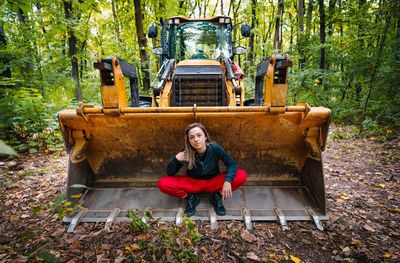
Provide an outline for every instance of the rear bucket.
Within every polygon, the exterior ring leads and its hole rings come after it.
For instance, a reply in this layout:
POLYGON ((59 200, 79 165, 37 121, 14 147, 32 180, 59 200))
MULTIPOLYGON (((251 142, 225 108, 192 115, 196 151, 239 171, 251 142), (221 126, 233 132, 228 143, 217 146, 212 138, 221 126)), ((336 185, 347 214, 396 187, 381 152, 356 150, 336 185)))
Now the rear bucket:
MULTIPOLYGON (((90 108, 78 115, 75 111, 63 111, 59 113, 59 119, 70 160, 68 171, 68 185, 84 184, 90 187, 80 201, 85 211, 77 211, 64 219, 68 222, 87 221, 108 221, 112 215, 113 220, 127 220, 125 213, 131 209, 151 209, 155 217, 178 222, 183 206, 182 201, 161 193, 156 186, 159 179, 166 175, 166 167, 171 157, 184 147, 183 133, 186 126, 194 122, 199 122, 205 125, 212 139, 219 143, 236 161, 239 166, 248 172, 248 180, 245 186, 235 191, 232 199, 223 201, 228 213, 219 219, 265 220, 278 220, 283 226, 287 220, 315 220, 326 219, 325 190, 321 156, 310 150, 310 131, 316 129, 315 141, 323 149, 329 124, 330 110, 323 108, 305 108, 293 106, 284 108, 286 112, 272 114, 270 107, 220 107, 122 108, 122 115, 114 116, 104 114, 102 108, 90 108)), ((194 219, 207 219, 217 218, 204 195, 194 219)), ((69 188, 68 195, 76 193, 77 189, 69 188)))

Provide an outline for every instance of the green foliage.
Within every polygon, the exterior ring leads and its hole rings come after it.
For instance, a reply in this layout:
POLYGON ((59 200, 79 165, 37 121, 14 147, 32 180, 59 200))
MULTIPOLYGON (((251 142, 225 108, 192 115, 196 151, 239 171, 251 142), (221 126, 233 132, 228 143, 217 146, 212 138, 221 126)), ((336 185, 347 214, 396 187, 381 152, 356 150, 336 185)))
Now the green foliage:
POLYGON ((39 133, 49 126, 51 118, 47 111, 43 98, 37 89, 31 88, 22 88, 18 89, 6 89, 1 92, 0 103, 0 121, 2 124, 1 131, 11 133, 7 135, 15 136, 18 138, 27 139, 33 134, 39 133))
POLYGON ((51 253, 43 251, 42 251, 38 253, 37 257, 47 263, 55 263, 59 262, 59 260, 57 256, 51 253))
MULTIPOLYGON (((150 225, 142 220, 142 217, 139 212, 138 209, 134 209, 136 210, 131 210, 127 211, 127 215, 126 216, 131 220, 129 223, 130 228, 135 232, 141 232, 149 228, 150 226, 150 225)), ((151 217, 151 213, 146 215, 150 215, 151 217)))
POLYGON ((13 148, 12 148, 6 144, 1 140, 0 141, 0 156, 5 156, 16 155, 16 153, 13 148))
POLYGON ((78 194, 70 196, 69 195, 69 199, 67 199, 67 195, 65 191, 56 196, 54 199, 51 206, 53 210, 57 213, 59 217, 62 217, 73 211, 78 211, 82 209, 84 208, 79 204, 77 202, 82 196, 82 194, 78 194))
MULTIPOLYGON (((140 256, 134 254, 138 250, 144 250, 152 256, 153 261, 162 261, 166 255, 167 257, 167 262, 196 262, 197 258, 197 253, 195 249, 196 245, 201 241, 201 234, 197 231, 195 223, 189 218, 185 217, 182 225, 171 227, 159 225, 159 226, 152 228, 153 224, 145 223, 142 218, 138 210, 129 210, 126 216, 131 219, 129 226, 133 229, 135 233, 146 231, 146 235, 151 236, 145 243, 140 239, 131 245, 125 247, 126 252, 130 253, 136 261, 141 261, 140 256)), ((146 211, 143 215, 147 217, 148 220, 153 220, 151 211, 146 211)))
MULTIPOLYGON (((99 72, 93 68, 92 63, 100 56, 116 55, 136 65, 139 70, 140 63, 133 4, 128 1, 115 0, 115 14, 109 1, 72 1, 73 12, 71 19, 66 19, 63 2, 45 0, 39 6, 33 1, 6 1, 0 5, 0 16, 5 37, 0 49, 0 139, 17 142, 12 145, 18 151, 34 152, 43 149, 55 150, 61 146, 55 114, 62 109, 76 106, 76 84, 71 75, 71 60, 68 54, 68 27, 74 32, 76 38, 80 80, 84 103, 101 104, 99 72), (11 78, 4 76, 5 69, 11 70, 11 78), (23 22, 18 15, 20 9, 26 18, 23 22), (49 142, 44 139, 49 135, 54 138, 49 142)), ((256 1, 254 23, 254 61, 248 61, 249 54, 241 56, 240 61, 246 75, 245 84, 246 99, 254 97, 254 75, 257 63, 274 53, 289 54, 294 63, 289 76, 289 103, 307 102, 313 106, 323 106, 332 108, 334 122, 353 124, 360 128, 361 132, 370 135, 386 129, 400 127, 400 86, 399 71, 400 55, 398 50, 399 42, 397 27, 399 18, 400 8, 396 1, 334 1, 334 7, 325 6, 326 16, 326 67, 320 70, 319 8, 315 1, 311 19, 311 26, 307 27, 307 16, 304 17, 304 31, 300 32, 298 22, 298 9, 296 1, 286 1, 282 21, 282 50, 273 50, 273 40, 277 6, 277 1, 256 1)), ((142 2, 143 22, 144 30, 152 23, 171 16, 204 17, 221 14, 220 6, 208 1, 183 1, 181 5, 171 1, 155 1, 147 0, 142 2)), ((232 2, 232 6, 224 5, 224 12, 235 18, 234 23, 246 22, 250 24, 253 18, 251 1, 232 2)), ((158 57, 150 53, 151 47, 159 46, 159 40, 148 40, 147 52, 150 57, 149 67, 153 85, 159 64, 158 57)), ((240 37, 240 25, 233 28, 236 33, 235 45, 249 46, 249 39, 240 37)), ((140 87, 141 94, 152 93, 140 87)))
MULTIPOLYGON (((181 226, 170 229, 160 228, 157 233, 160 235, 161 239, 159 250, 161 249, 160 254, 163 255, 167 251, 169 251, 175 262, 180 262, 184 261, 189 262, 196 262, 197 254, 194 248, 197 243, 201 241, 201 234, 197 231, 195 223, 189 218, 185 217, 185 218, 181 226)), ((156 250, 155 252, 153 247, 152 253, 157 255, 156 250)))

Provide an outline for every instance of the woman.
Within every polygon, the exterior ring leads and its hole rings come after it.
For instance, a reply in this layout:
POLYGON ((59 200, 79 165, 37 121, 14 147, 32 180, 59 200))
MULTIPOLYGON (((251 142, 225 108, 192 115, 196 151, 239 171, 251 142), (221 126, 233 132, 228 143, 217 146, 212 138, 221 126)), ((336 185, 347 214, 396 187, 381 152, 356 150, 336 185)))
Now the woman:
POLYGON ((242 169, 238 169, 235 161, 225 151, 221 146, 212 141, 205 127, 199 123, 193 123, 187 127, 184 134, 185 142, 185 149, 172 157, 168 165, 167 170, 168 176, 160 179, 158 183, 159 189, 166 194, 181 198, 185 198, 187 203, 184 212, 189 217, 195 214, 196 208, 201 199, 195 194, 200 192, 213 193, 210 200, 214 207, 216 214, 222 216, 227 213, 222 203, 222 199, 230 199, 232 196, 232 192, 245 183, 247 179, 247 173, 242 169), (184 163, 187 165, 186 176, 173 176, 180 170, 184 163), (219 159, 223 161, 227 168, 227 172, 220 173, 218 166, 219 159))

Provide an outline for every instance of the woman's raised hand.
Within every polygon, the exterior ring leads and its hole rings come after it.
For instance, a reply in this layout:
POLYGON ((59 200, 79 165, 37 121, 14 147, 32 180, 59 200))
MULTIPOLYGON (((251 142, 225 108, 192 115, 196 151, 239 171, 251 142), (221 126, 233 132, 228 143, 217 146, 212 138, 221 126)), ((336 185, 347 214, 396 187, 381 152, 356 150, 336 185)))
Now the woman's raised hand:
POLYGON ((182 152, 179 152, 176 156, 177 159, 182 162, 183 161, 187 161, 187 157, 185 153, 185 151, 180 151, 182 152))

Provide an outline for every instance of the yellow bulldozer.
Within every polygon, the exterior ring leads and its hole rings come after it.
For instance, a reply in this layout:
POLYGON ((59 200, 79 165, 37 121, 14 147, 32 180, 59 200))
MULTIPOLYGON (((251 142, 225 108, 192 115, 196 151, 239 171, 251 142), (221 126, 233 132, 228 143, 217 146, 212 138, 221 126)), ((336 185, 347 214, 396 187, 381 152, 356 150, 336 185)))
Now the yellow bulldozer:
MULTIPOLYGON (((159 27, 161 46, 152 50, 160 56, 160 69, 157 75, 158 83, 154 87, 152 96, 139 96, 136 67, 117 57, 100 58, 93 66, 100 71, 102 106, 81 105, 74 110, 66 110, 59 112, 58 118, 69 158, 68 173, 68 196, 73 200, 79 194, 78 207, 63 219, 70 223, 68 231, 73 231, 78 222, 104 222, 107 229, 113 221, 128 220, 126 212, 135 208, 147 220, 146 211, 151 210, 154 218, 182 223, 183 201, 161 193, 157 187, 158 179, 166 175, 166 167, 171 157, 184 147, 183 131, 187 125, 198 121, 206 126, 212 138, 222 145, 225 149, 248 174, 248 182, 234 193, 232 199, 223 202, 228 214, 218 217, 209 202, 203 201, 199 204, 194 220, 209 220, 212 228, 217 227, 218 220, 243 220, 247 228, 252 228, 253 221, 277 221, 287 230, 289 220, 312 220, 322 230, 321 220, 327 220, 322 153, 326 144, 331 112, 325 107, 310 107, 306 102, 287 106, 288 68, 293 65, 288 56, 272 55, 257 65, 253 98, 245 99, 244 76, 234 58, 245 51, 244 47, 236 46, 232 36, 233 26, 230 18, 226 16, 198 19, 192 19, 176 16, 149 27, 147 36, 157 39, 159 27), (125 83, 126 78, 130 81, 129 88, 125 83)), ((244 38, 250 36, 250 26, 241 24, 241 33, 244 38)))

